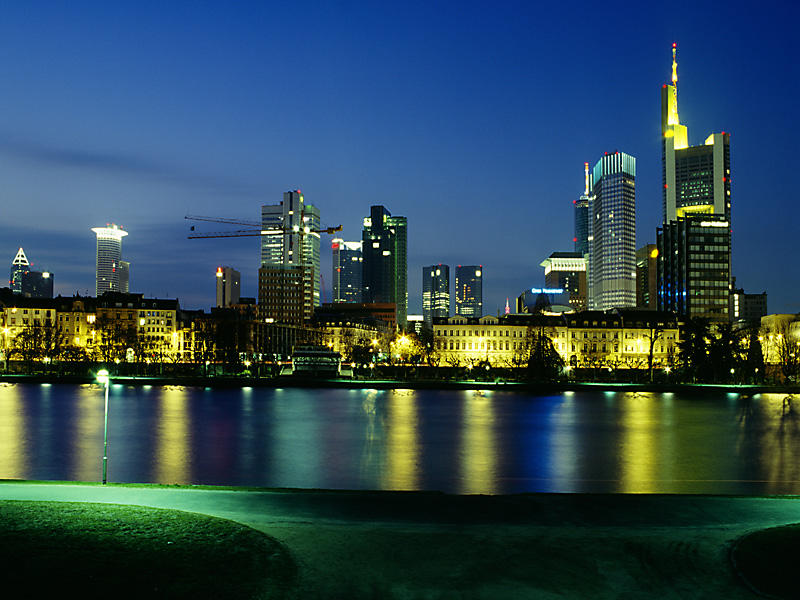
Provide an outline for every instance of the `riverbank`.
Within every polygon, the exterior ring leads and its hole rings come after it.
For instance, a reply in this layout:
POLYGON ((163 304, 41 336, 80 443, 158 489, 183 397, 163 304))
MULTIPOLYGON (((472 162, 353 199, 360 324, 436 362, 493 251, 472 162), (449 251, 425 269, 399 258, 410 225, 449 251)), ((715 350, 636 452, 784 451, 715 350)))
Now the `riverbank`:
POLYGON ((241 523, 267 534, 285 546, 297 566, 297 581, 288 598, 416 599, 423 598, 590 598, 597 600, 616 598, 710 598, 747 599, 757 597, 741 579, 730 557, 736 541, 752 532, 796 522, 800 499, 781 497, 579 494, 532 494, 501 496, 464 496, 432 493, 196 488, 189 486, 143 486, 16 483, 0 481, 0 500, 83 502, 164 508, 208 515, 241 523))
MULTIPOLYGON (((800 385, 733 385, 711 384, 585 382, 573 381, 545 382, 513 382, 501 380, 400 380, 378 379, 332 379, 289 377, 268 377, 264 378, 244 377, 148 377, 112 376, 112 383, 136 386, 171 386, 221 388, 303 388, 360 389, 479 390, 515 391, 538 395, 561 393, 567 391, 595 391, 705 394, 710 393, 732 393, 747 395, 765 393, 800 394, 800 385)), ((0 384, 24 383, 81 385, 96 383, 95 377, 80 375, 37 374, 29 375, 0 374, 0 384)))

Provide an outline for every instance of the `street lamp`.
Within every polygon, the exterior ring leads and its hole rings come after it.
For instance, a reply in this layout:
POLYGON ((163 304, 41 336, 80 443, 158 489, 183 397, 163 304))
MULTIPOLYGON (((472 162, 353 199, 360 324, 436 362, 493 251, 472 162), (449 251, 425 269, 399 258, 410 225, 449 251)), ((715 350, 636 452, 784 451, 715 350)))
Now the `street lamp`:
POLYGON ((105 387, 104 424, 104 439, 103 462, 103 478, 102 482, 104 486, 107 481, 107 442, 108 420, 108 404, 109 392, 110 376, 107 370, 104 369, 99 371, 96 376, 96 380, 105 387))

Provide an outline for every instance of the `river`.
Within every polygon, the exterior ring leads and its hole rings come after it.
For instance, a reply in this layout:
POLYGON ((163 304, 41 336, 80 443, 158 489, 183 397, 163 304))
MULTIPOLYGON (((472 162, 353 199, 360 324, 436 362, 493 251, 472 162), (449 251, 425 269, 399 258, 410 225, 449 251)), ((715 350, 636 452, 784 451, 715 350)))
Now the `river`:
MULTIPOLYGON (((268 388, 219 389, 169 386, 132 386, 116 384, 110 387, 108 426, 108 478, 110 482, 388 490, 432 490, 464 494, 502 494, 528 492, 579 493, 800 494, 800 407, 785 406, 783 394, 757 394, 750 396, 712 391, 707 394, 584 391, 542 395, 508 391, 403 390, 268 388)), ((0 479, 96 481, 102 480, 103 432, 103 389, 96 385, 0 384, 0 479)))

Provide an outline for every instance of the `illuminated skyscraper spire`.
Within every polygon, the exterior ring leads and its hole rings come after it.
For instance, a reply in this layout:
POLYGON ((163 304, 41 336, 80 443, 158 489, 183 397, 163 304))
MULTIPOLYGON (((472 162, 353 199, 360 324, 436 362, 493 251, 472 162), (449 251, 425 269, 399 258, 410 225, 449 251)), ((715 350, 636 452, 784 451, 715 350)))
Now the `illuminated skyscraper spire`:
POLYGON ((670 83, 665 83, 661 88, 662 117, 663 226, 657 230, 658 252, 658 309, 674 311, 685 318, 702 317, 714 322, 728 321, 732 312, 730 302, 731 275, 730 228, 731 208, 730 135, 724 132, 711 134, 702 145, 689 146, 687 126, 681 124, 678 117, 676 44, 672 44, 672 74, 670 83))
POLYGON ((589 163, 585 161, 584 165, 585 169, 585 190, 584 195, 588 196, 589 194, 589 163))
POLYGON ((673 52, 672 75, 672 82, 675 87, 678 79, 677 77, 677 73, 676 50, 676 43, 673 43, 672 54, 673 52))
POLYGON ((10 280, 9 281, 11 289, 16 293, 22 293, 22 274, 29 270, 30 264, 24 252, 22 247, 20 247, 12 263, 10 280))

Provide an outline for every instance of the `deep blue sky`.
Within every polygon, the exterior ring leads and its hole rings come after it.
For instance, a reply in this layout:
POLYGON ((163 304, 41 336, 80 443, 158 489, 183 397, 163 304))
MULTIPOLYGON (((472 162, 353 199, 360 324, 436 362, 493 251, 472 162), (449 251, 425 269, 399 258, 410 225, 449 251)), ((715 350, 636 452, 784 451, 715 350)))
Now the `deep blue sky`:
MULTIPOLYGON (((344 225, 343 238, 357 241, 370 205, 381 204, 409 221, 409 312, 419 312, 422 266, 440 263, 484 265, 484 312, 492 315, 525 289, 544 283, 540 262, 554 251, 573 250, 573 202, 583 190, 583 162, 595 163, 605 151, 621 150, 636 157, 637 247, 653 241, 661 218, 660 87, 670 79, 671 43, 678 42, 680 118, 695 145, 712 132, 731 132, 734 275, 747 292, 769 292, 769 312, 800 312, 800 212, 797 201, 800 78, 799 3, 784 0, 760 7, 744 2, 597 3, 481 2, 7 2, 0 5, 0 196, 0 263, 9 267, 20 245, 37 267, 55 272, 56 294, 94 293, 94 226, 115 222, 128 230, 122 256, 131 263, 131 290, 158 297, 180 297, 183 308, 209 308, 214 302, 214 271, 221 263, 241 270, 243 295, 256 296, 258 237, 189 241, 186 213, 258 220, 261 205, 279 203, 285 190, 300 189, 320 209, 325 225, 344 225)), ((323 241, 323 277, 330 288, 330 236, 323 241)))

